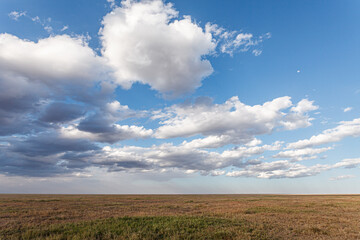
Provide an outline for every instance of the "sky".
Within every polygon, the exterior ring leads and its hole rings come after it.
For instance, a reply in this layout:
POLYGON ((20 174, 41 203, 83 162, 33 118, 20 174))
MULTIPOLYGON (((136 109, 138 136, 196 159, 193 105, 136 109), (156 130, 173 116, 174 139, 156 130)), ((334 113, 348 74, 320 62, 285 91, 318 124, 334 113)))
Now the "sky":
POLYGON ((228 1, 200 0, 195 1, 183 0, 165 1, 159 0, 47 1, 1 0, 0 8, 0 193, 107 193, 111 194, 244 193, 314 194, 321 193, 360 193, 359 167, 360 163, 360 119, 359 108, 360 92, 359 65, 360 60, 359 1, 353 0, 338 1, 334 0, 275 1, 257 0, 228 1))

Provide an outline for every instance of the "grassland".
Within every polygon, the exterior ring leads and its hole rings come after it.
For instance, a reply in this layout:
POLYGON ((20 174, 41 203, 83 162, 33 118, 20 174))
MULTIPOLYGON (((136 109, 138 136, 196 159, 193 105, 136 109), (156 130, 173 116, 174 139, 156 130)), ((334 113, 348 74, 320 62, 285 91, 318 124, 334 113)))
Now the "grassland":
POLYGON ((360 195, 323 195, 319 196, 273 195, 7 195, 0 195, 0 239, 172 239, 360 239, 360 195))

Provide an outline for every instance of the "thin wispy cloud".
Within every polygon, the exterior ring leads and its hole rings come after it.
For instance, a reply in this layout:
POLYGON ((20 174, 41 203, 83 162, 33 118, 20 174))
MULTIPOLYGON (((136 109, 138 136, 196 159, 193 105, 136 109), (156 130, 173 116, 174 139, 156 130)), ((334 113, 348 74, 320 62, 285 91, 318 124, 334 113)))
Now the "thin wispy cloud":
POLYGON ((13 11, 9 13, 8 16, 12 19, 16 21, 21 17, 24 16, 26 16, 26 12, 24 11, 13 11))
POLYGON ((63 27, 60 31, 62 32, 70 28, 68 27, 70 26, 65 25, 67 26, 63 26, 63 27))
POLYGON ((346 109, 345 107, 343 111, 346 112, 350 112, 352 109, 352 107, 346 107, 346 109))
MULTIPOLYGON (((22 17, 24 17, 30 20, 35 23, 40 24, 46 32, 51 33, 53 32, 53 28, 51 25, 51 23, 52 19, 48 17, 49 18, 42 19, 38 16, 33 16, 29 15, 26 11, 13 11, 8 14, 8 15, 10 18, 16 21, 17 21, 22 17)), ((64 26, 64 28, 59 31, 61 31, 65 30, 68 28, 64 26)))
POLYGON ((342 175, 340 176, 330 178, 330 180, 335 181, 354 178, 357 176, 351 175, 342 175))

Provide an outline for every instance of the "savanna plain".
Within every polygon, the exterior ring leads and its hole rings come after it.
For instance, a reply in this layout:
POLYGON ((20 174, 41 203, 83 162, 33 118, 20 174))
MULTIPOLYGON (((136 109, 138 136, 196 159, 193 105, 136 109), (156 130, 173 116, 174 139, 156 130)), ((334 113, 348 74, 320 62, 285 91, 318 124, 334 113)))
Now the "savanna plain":
POLYGON ((360 195, 21 195, 1 194, 0 199, 0 240, 11 239, 360 239, 360 195))

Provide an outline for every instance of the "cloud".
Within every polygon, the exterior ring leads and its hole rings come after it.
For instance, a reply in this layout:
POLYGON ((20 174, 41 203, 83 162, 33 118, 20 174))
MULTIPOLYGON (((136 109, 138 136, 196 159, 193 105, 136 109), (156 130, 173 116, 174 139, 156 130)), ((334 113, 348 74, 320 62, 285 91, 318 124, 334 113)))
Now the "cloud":
POLYGON ((13 138, 9 140, 9 144, 5 146, 0 146, 0 172, 10 175, 33 176, 49 176, 62 175, 88 167, 89 165, 86 160, 87 156, 94 155, 94 152, 100 149, 93 143, 88 140, 67 139, 61 138, 55 131, 50 131, 47 133, 43 133, 36 136, 17 138, 13 138), (71 155, 77 154, 78 157, 69 162, 65 167, 64 165, 65 161, 63 157, 70 154, 71 155))
POLYGON ((203 147, 219 147, 230 143, 237 144, 242 144, 247 143, 253 140, 255 136, 267 134, 271 133, 275 128, 285 126, 286 129, 294 129, 309 126, 310 117, 304 113, 314 108, 305 108, 298 111, 302 105, 303 101, 299 102, 294 109, 293 107, 290 113, 282 112, 293 105, 289 97, 285 97, 277 98, 262 105, 249 106, 239 101, 238 97, 233 97, 222 104, 213 104, 209 101, 205 102, 199 102, 186 104, 174 105, 163 110, 154 112, 153 119, 160 119, 160 127, 156 130, 155 135, 158 138, 188 137, 200 134, 209 138, 194 141, 190 144, 196 144, 203 147))
POLYGON ((343 111, 345 112, 348 112, 352 110, 352 107, 346 107, 346 109, 345 107, 343 111))
POLYGON ((193 148, 218 148, 232 143, 236 141, 235 140, 232 136, 226 135, 221 135, 217 136, 211 135, 212 136, 207 136, 209 137, 195 139, 189 142, 185 140, 183 143, 185 146, 193 148))
POLYGON ((64 26, 63 27, 60 31, 62 32, 67 30, 68 28, 69 30, 69 26, 66 25, 64 26))
POLYGON ((146 170, 154 170, 160 172, 164 170, 174 168, 189 172, 189 171, 198 172, 202 174, 212 174, 213 176, 214 171, 231 166, 242 167, 259 163, 255 161, 243 161, 248 158, 262 153, 267 150, 274 150, 278 148, 278 144, 253 147, 243 147, 225 151, 222 153, 208 151, 184 144, 184 143, 176 146, 171 143, 166 143, 159 145, 154 145, 150 147, 145 147, 127 146, 119 148, 107 146, 103 148, 103 152, 94 157, 96 164, 100 165, 111 166, 113 170, 116 169, 123 171, 127 171, 132 169, 135 164, 137 169, 140 164, 147 167, 138 169, 139 171, 146 170), (123 164, 125 161, 126 165, 123 164))
POLYGON ((264 162, 254 165, 250 165, 246 166, 243 170, 228 172, 225 176, 236 177, 251 177, 271 179, 272 178, 291 178, 308 177, 316 175, 322 172, 334 169, 343 167, 348 168, 352 168, 357 167, 360 163, 360 158, 355 158, 353 159, 345 159, 339 162, 332 165, 324 165, 318 164, 311 166, 307 166, 296 163, 292 163, 288 160, 284 160, 271 162, 264 162))
POLYGON ((97 146, 87 140, 78 140, 68 139, 62 138, 53 134, 41 134, 41 135, 33 137, 26 138, 25 140, 21 140, 17 142, 12 142, 12 145, 10 149, 13 152, 20 153, 24 155, 32 157, 39 156, 47 156, 55 154, 69 151, 74 152, 82 152, 90 150, 96 150, 97 146))
POLYGON ((130 139, 138 139, 147 138, 151 137, 153 133, 153 129, 146 129, 141 126, 133 126, 135 125, 130 126, 126 125, 113 124, 111 125, 101 125, 100 127, 96 126, 82 126, 84 125, 77 126, 73 126, 63 127, 60 132, 62 137, 69 139, 89 139, 93 141, 110 143, 114 143, 125 140, 130 139))
POLYGON ((122 105, 117 100, 104 105, 97 109, 92 109, 93 114, 88 114, 88 116, 84 117, 77 123, 62 127, 60 130, 63 137, 74 139, 90 139, 94 141, 112 143, 129 139, 137 139, 148 138, 153 135, 153 129, 146 129, 141 126, 121 125, 117 123, 129 118, 141 118, 145 116, 144 111, 135 111, 131 109, 126 105, 122 105))
POLYGON ((173 8, 171 3, 166 4, 160 0, 148 1, 136 2, 130 1, 122 2, 122 7, 115 8, 113 11, 105 16, 102 23, 103 27, 100 32, 103 47, 102 54, 114 71, 114 75, 116 82, 126 89, 130 88, 133 83, 138 82, 145 84, 149 84, 152 88, 164 93, 170 93, 177 96, 192 91, 201 85, 201 81, 212 73, 213 69, 209 61, 204 59, 203 56, 208 55, 215 49, 216 45, 213 40, 211 34, 204 32, 202 28, 192 21, 191 17, 188 16, 177 20, 178 12, 173 8))
POLYGON ((86 136, 71 136, 77 129, 62 129, 66 131, 59 134, 55 132, 17 140, 12 140, 9 145, 0 145, 0 153, 1 157, 0 164, 4 172, 11 174, 21 174, 21 168, 27 169, 23 175, 30 175, 35 176, 67 174, 73 172, 78 172, 89 167, 96 167, 108 169, 110 171, 129 171, 142 172, 146 171, 161 172, 176 168, 175 169, 186 172, 190 171, 214 175, 214 171, 223 172, 220 169, 232 166, 239 167, 243 167, 260 163, 261 162, 247 159, 261 154, 265 151, 271 151, 279 149, 279 143, 268 145, 249 147, 241 147, 225 151, 222 153, 207 151, 186 144, 174 145, 171 143, 166 143, 149 147, 126 146, 122 147, 106 146, 101 149, 92 141, 100 141, 90 135, 86 136), (39 172, 34 170, 39 168, 39 172))
POLYGON ((352 168, 360 165, 360 161, 358 158, 350 159, 345 159, 332 165, 324 164, 319 164, 308 166, 292 162, 288 160, 283 160, 268 162, 263 162, 261 157, 258 159, 253 159, 254 156, 258 156, 262 154, 266 151, 278 151, 281 147, 281 143, 275 142, 275 144, 251 147, 241 147, 230 150, 226 150, 222 153, 207 151, 189 146, 183 143, 177 146, 167 143, 156 146, 146 147, 126 146, 119 148, 107 146, 105 147, 92 158, 91 163, 100 166, 104 166, 111 167, 112 171, 155 171, 159 172, 174 168, 186 172, 198 172, 204 175, 213 175, 211 176, 225 175, 231 177, 238 177, 275 178, 293 178, 308 177, 316 175, 322 172, 338 168, 352 168), (241 169, 231 171, 223 170, 229 167, 235 167, 241 169))
POLYGON ((12 19, 16 21, 21 17, 24 16, 26 16, 26 12, 24 11, 13 11, 9 13, 8 16, 12 19))
MULTIPOLYGON (((31 21, 32 21, 41 25, 45 31, 47 31, 50 35, 53 31, 53 29, 51 25, 50 24, 52 20, 51 18, 42 19, 41 20, 39 16, 32 17, 27 15, 27 17, 31 19, 31 21)), ((65 25, 64 28, 66 27, 65 25)), ((59 30, 62 31, 64 30, 59 30)))
POLYGON ((310 126, 311 126, 311 121, 314 119, 309 117, 307 113, 318 109, 318 106, 313 105, 314 101, 310 101, 307 99, 302 99, 297 105, 291 108, 291 113, 286 116, 284 121, 282 123, 285 128, 289 130, 293 130, 299 128, 304 128, 310 126))
POLYGON ((85 85, 91 83, 91 80, 102 79, 105 69, 102 61, 88 45, 84 38, 80 37, 71 37, 67 35, 57 35, 41 39, 37 42, 19 39, 18 37, 6 33, 0 35, 0 70, 3 72, 23 77, 32 82, 40 82, 47 85, 53 85, 70 83, 72 84, 81 83, 85 85))
POLYGON ((337 167, 353 168, 357 167, 360 163, 360 158, 351 158, 349 159, 345 159, 340 162, 339 162, 335 164, 334 163, 334 167, 339 168, 337 167))
POLYGON ((328 148, 310 148, 298 149, 294 150, 282 151, 273 156, 273 158, 284 158, 291 159, 297 161, 305 160, 308 159, 312 159, 317 157, 317 154, 319 154, 332 149, 331 147, 326 147, 328 148))
MULTIPOLYGON (((225 159, 236 161, 240 159, 243 160, 241 159, 249 158, 255 155, 259 155, 264 153, 266 151, 274 151, 279 150, 282 144, 282 142, 276 141, 276 142, 270 145, 257 146, 249 147, 244 146, 235 148, 230 150, 225 150, 225 151, 221 153, 222 158, 225 159)), ((234 164, 236 165, 234 166, 242 166, 240 165, 234 164)))
POLYGON ((262 54, 262 50, 255 49, 251 52, 256 56, 258 56, 262 54))
MULTIPOLYGON (((311 166, 307 166, 284 160, 269 162, 263 162, 263 154, 267 151, 278 151, 282 149, 283 142, 275 142, 269 145, 259 145, 260 141, 254 140, 248 146, 244 145, 220 152, 206 150, 197 144, 197 139, 177 145, 166 143, 149 147, 127 146, 120 147, 106 146, 101 149, 91 141, 101 141, 101 133, 80 132, 75 127, 60 130, 60 134, 52 133, 10 141, 10 145, 0 145, 0 149, 2 172, 14 174, 20 174, 22 168, 26 168, 25 175, 47 176, 79 172, 89 167, 105 168, 111 171, 142 172, 162 172, 171 169, 176 169, 186 173, 190 171, 213 176, 223 175, 234 177, 279 178, 293 178, 313 176, 325 171, 337 168, 353 168, 360 165, 360 159, 356 158, 343 160, 332 165, 324 165, 318 164, 311 166), (235 167, 241 169, 229 171, 224 170, 230 167, 235 167), (40 172, 33 171, 40 168, 40 172), (258 159, 253 158, 260 155, 258 159)), ((321 149, 303 149, 291 151, 282 151, 274 155, 274 157, 302 160, 328 150, 331 148, 323 148, 321 149)), ((122 132, 119 136, 125 136, 127 132, 122 132)), ((134 132, 140 128, 133 128, 134 132)), ((110 135, 116 135, 113 131, 110 135)), ((129 130, 129 126, 124 129, 129 130)))
MULTIPOLYGON (((8 15, 10 18, 16 21, 18 21, 20 17, 25 17, 30 20, 41 25, 45 31, 46 31, 50 34, 53 33, 53 29, 50 25, 50 24, 52 20, 51 18, 42 19, 38 16, 33 17, 30 15, 25 11, 13 11, 8 14, 8 15)), ((59 31, 63 31, 67 29, 68 27, 69 26, 65 26, 59 31)))
POLYGON ((178 168, 184 170, 194 169, 196 171, 214 169, 214 157, 211 155, 219 155, 215 153, 210 155, 207 151, 184 148, 170 144, 163 144, 158 146, 153 146, 149 148, 132 147, 116 148, 106 148, 101 163, 104 164, 109 164, 122 167, 120 169, 126 170, 122 164, 123 161, 140 162, 146 165, 151 169, 155 169, 158 171, 168 168, 178 168))
MULTIPOLYGON (((227 53, 231 55, 232 55, 234 51, 240 47, 243 47, 243 50, 246 51, 248 50, 249 46, 251 46, 255 43, 252 42, 253 35, 248 33, 238 33, 240 34, 236 34, 235 38, 230 40, 229 40, 221 46, 221 50, 223 53, 227 53)), ((223 34, 223 38, 228 39, 229 37, 229 35, 233 35, 233 33, 231 33, 225 32, 226 36, 225 38, 223 34)))
POLYGON ((21 39, 10 34, 0 34, 0 88, 4 90, 0 96, 0 135, 6 135, 16 133, 24 133, 31 130, 34 132, 38 131, 35 120, 41 118, 45 121, 52 121, 50 115, 58 114, 57 119, 63 121, 77 110, 69 109, 72 105, 58 105, 59 109, 59 113, 56 113, 57 110, 49 106, 42 116, 38 116, 42 109, 49 103, 60 101, 67 101, 70 99, 81 102, 85 105, 89 104, 94 105, 104 104, 111 96, 114 87, 107 83, 106 76, 107 67, 103 65, 102 61, 88 45, 83 37, 71 37, 67 35, 59 35, 41 39, 36 42, 21 39), (67 116, 60 116, 60 112, 65 110, 64 114, 70 114, 67 116))
POLYGON ((115 0, 107 0, 107 1, 110 5, 111 8, 114 8, 116 5, 115 0))
POLYGON ((40 118, 41 121, 56 123, 63 122, 67 122, 78 118, 84 115, 85 113, 84 107, 76 104, 72 104, 59 102, 55 102, 50 105, 48 105, 45 111, 40 118))
POLYGON ((29 83, 26 78, 6 72, 0 72, 0 89, 2 89, 0 96, 0 135, 10 135, 16 133, 24 133, 36 127, 33 124, 33 120, 29 114, 37 109, 39 106, 38 102, 40 98, 47 95, 46 87, 38 83, 29 83))
POLYGON ((290 148, 297 149, 306 148, 330 143, 337 142, 347 137, 356 137, 360 136, 360 120, 359 118, 351 121, 344 121, 340 122, 338 126, 334 128, 325 130, 321 134, 315 135, 308 139, 300 140, 296 142, 290 143, 287 146, 287 148, 292 149, 290 148))
POLYGON ((330 180, 334 181, 348 179, 357 177, 353 175, 343 175, 339 176, 330 178, 330 180))
POLYGON ((259 164, 246 167, 244 170, 228 172, 225 176, 236 177, 252 177, 269 179, 278 178, 292 178, 307 177, 316 175, 325 170, 329 170, 329 165, 316 165, 309 167, 299 164, 290 162, 286 160, 280 160, 282 161, 266 162, 259 164))
POLYGON ((253 48, 252 53, 256 56, 261 55, 262 51, 261 49, 255 48, 265 40, 271 38, 271 34, 269 33, 264 34, 258 37, 254 37, 252 33, 246 33, 235 31, 229 31, 221 27, 216 24, 207 23, 205 27, 206 31, 212 34, 216 37, 216 41, 221 53, 225 53, 231 56, 236 52, 246 52, 253 48))
POLYGON ((311 111, 317 110, 320 107, 313 105, 315 101, 310 101, 307 99, 302 99, 297 105, 291 108, 291 111, 299 114, 303 114, 308 112, 311 111))

